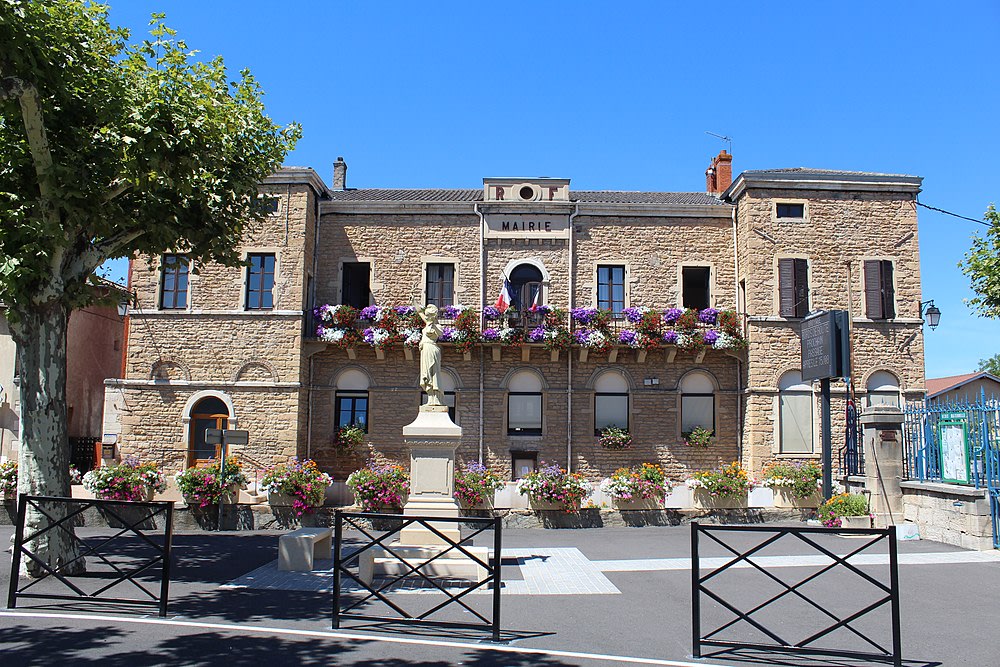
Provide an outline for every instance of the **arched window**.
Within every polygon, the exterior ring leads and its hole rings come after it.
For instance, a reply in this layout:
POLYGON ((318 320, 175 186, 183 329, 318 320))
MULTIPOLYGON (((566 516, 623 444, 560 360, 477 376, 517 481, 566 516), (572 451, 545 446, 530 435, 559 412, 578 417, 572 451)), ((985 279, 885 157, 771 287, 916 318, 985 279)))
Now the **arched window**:
MULTIPOLYGON (((449 416, 454 423, 458 425, 456 410, 456 383, 455 378, 450 371, 445 370, 439 374, 439 387, 443 393, 442 402, 449 407, 448 411, 449 416)), ((426 392, 421 392, 421 405, 427 404, 428 399, 426 392)))
POLYGON ((367 433, 369 425, 369 383, 368 376, 360 370, 354 369, 348 369, 341 372, 337 378, 335 398, 335 428, 339 430, 343 426, 351 425, 359 427, 367 433))
POLYGON ((511 290, 512 307, 522 312, 528 310, 533 304, 542 305, 543 301, 542 287, 543 275, 538 268, 530 264, 519 264, 511 272, 509 278, 511 290))
POLYGON ((779 378, 778 413, 778 448, 780 453, 812 453, 814 448, 813 415, 814 397, 811 384, 802 380, 800 370, 787 371, 779 378))
POLYGON ((699 427, 715 432, 715 383, 709 375, 703 372, 694 371, 685 375, 680 384, 681 396, 681 430, 684 435, 690 433, 699 427))
POLYGON ((228 407, 220 398, 213 396, 208 396, 198 401, 191 409, 188 455, 188 466, 195 467, 205 465, 212 459, 218 458, 220 454, 219 445, 206 443, 206 429, 226 429, 230 415, 228 407))
POLYGON ((508 435, 542 435, 542 384, 538 375, 532 371, 522 370, 513 375, 508 384, 508 435))
POLYGON ((629 386, 624 376, 620 372, 613 370, 602 372, 594 382, 595 394, 594 405, 595 435, 599 435, 604 428, 613 426, 627 431, 629 427, 629 386))
POLYGON ((884 371, 877 371, 870 376, 866 384, 867 394, 867 406, 886 405, 900 407, 900 396, 899 383, 896 377, 891 373, 884 371))

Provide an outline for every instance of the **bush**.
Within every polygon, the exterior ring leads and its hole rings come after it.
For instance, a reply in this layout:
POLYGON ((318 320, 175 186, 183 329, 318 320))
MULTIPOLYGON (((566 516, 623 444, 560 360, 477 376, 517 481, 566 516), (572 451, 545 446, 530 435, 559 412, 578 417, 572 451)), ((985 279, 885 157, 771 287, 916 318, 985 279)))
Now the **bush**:
POLYGON ((483 504, 487 498, 492 499, 494 493, 506 483, 495 473, 490 470, 483 464, 479 462, 466 464, 464 471, 456 474, 454 497, 468 506, 483 504))
POLYGON ((246 485, 247 479, 235 457, 227 457, 224 469, 221 473, 218 461, 205 467, 187 469, 178 473, 175 478, 179 490, 189 504, 196 505, 202 508, 219 503, 223 494, 233 487, 242 487, 246 485))
POLYGON ((366 467, 355 471, 349 476, 346 483, 354 492, 356 503, 365 511, 373 511, 384 508, 400 508, 403 504, 403 498, 408 494, 410 481, 409 476, 400 465, 377 465, 370 463, 366 467))
POLYGON ((532 500, 538 502, 547 502, 559 504, 567 511, 577 511, 582 500, 588 493, 588 489, 584 484, 582 476, 572 473, 568 473, 557 465, 544 466, 542 461, 543 467, 527 475, 518 481, 517 488, 519 494, 526 495, 532 500))
POLYGON ((663 500, 670 487, 666 480, 666 475, 659 465, 644 463, 638 467, 625 467, 617 469, 610 478, 605 480, 602 484, 602 491, 617 499, 624 500, 635 500, 654 499, 663 500))
POLYGON ((343 425, 336 433, 334 437, 334 444, 337 449, 344 452, 355 452, 360 446, 364 444, 365 434, 363 427, 355 425, 343 425))
POLYGON ((818 516, 825 527, 841 527, 841 517, 848 516, 869 516, 868 500, 865 496, 858 494, 843 493, 834 496, 824 503, 818 510, 818 516))
POLYGON ((166 488, 166 480, 154 462, 140 463, 137 458, 129 457, 117 465, 106 465, 90 471, 83 476, 83 486, 97 498, 107 500, 132 501, 142 501, 146 499, 149 492, 163 492, 166 488))
POLYGON ((17 492, 17 461, 10 460, 0 464, 0 496, 13 495, 17 492))
POLYGON ((613 450, 624 450, 630 448, 632 441, 632 437, 628 431, 614 426, 606 426, 601 432, 599 443, 604 449, 613 450))
POLYGON ((751 483, 748 475, 738 462, 735 461, 717 471, 700 471, 695 473, 692 479, 687 480, 687 485, 692 488, 703 488, 713 496, 734 499, 744 498, 751 487, 751 483))
POLYGON ((708 448, 714 441, 714 431, 700 426, 691 431, 683 434, 686 446, 708 448))
POLYGON ((773 489, 784 488, 797 498, 805 499, 814 495, 818 488, 818 484, 822 477, 822 470, 816 463, 810 461, 802 463, 773 463, 765 467, 763 471, 763 484, 773 489))
POLYGON ((300 461, 293 459, 288 463, 275 465, 266 471, 261 479, 260 488, 269 493, 283 494, 293 497, 293 509, 297 516, 313 512, 315 507, 323 504, 326 490, 333 482, 333 477, 319 470, 315 462, 311 460, 300 461))

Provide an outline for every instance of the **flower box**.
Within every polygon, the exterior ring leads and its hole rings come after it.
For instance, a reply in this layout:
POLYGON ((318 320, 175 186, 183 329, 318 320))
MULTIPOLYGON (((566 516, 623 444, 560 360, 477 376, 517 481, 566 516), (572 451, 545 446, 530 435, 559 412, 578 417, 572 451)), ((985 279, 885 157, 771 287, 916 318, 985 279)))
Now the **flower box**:
POLYGON ((863 516, 844 516, 840 517, 841 523, 841 528, 854 529, 869 529, 872 527, 871 518, 868 514, 863 516))
POLYGON ((781 487, 776 487, 773 489, 774 495, 774 507, 783 509, 802 508, 806 508, 813 509, 819 507, 823 502, 819 489, 809 496, 803 498, 796 495, 788 489, 781 487))
POLYGON ((613 506, 620 511, 640 511, 663 510, 665 505, 664 498, 654 498, 643 499, 639 498, 629 499, 613 498, 613 506))
POLYGON ((529 508, 536 511, 579 511, 579 504, 569 507, 559 503, 542 500, 539 500, 529 497, 529 508))
MULTIPOLYGON (((272 492, 269 491, 267 495, 268 504, 272 507, 292 507, 297 500, 301 502, 301 499, 296 496, 288 494, 272 492)), ((322 502, 318 504, 308 504, 309 507, 318 507, 322 505, 322 502)))
POLYGON ((733 498, 721 496, 714 496, 709 492, 702 488, 695 488, 692 493, 693 505, 696 509, 733 509, 748 508, 748 503, 746 494, 740 497, 733 498))

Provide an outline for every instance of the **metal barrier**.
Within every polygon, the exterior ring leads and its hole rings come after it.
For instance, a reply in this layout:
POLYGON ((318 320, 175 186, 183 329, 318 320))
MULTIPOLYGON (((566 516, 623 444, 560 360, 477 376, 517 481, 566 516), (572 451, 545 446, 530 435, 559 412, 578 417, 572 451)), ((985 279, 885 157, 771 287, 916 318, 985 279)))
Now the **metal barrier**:
POLYGON ((157 607, 160 616, 166 616, 169 593, 173 502, 136 502, 19 495, 7 608, 15 608, 19 598, 72 601, 96 601, 128 605, 148 605, 157 607), (54 530, 69 538, 75 556, 67 562, 53 565, 33 551, 31 545, 54 530), (97 509, 117 532, 110 536, 102 535, 85 538, 77 535, 73 527, 90 507, 97 509), (35 564, 44 574, 19 587, 19 574, 22 557, 35 564), (110 597, 103 594, 126 582, 130 583, 143 594, 141 598, 110 597), (139 538, 138 546, 144 555, 123 554, 117 539, 125 534, 139 538), (36 530, 26 531, 25 522, 29 506, 48 520, 48 525, 36 530), (76 574, 79 562, 93 556, 110 569, 76 574), (74 594, 42 592, 36 586, 52 577, 74 594), (158 595, 149 589, 138 578, 148 576, 157 565, 160 570, 158 595), (157 529, 155 537, 162 537, 162 544, 157 543, 143 526, 154 525, 157 516, 163 516, 163 529, 157 529), (98 586, 88 592, 87 583, 98 586), (115 543, 115 551, 108 549, 115 543), (118 563, 110 558, 119 558, 118 563))
MULTIPOLYGON (((746 649, 801 654, 815 654, 854 659, 884 661, 902 667, 897 546, 894 526, 886 529, 837 529, 838 533, 869 539, 846 555, 837 555, 812 538, 831 534, 830 529, 814 527, 706 526, 693 522, 691 533, 692 575, 692 628, 694 657, 701 658, 703 646, 731 650, 746 649), (877 589, 877 599, 848 615, 840 617, 799 589, 829 572, 839 569, 849 571, 877 589), (793 537, 813 551, 829 558, 831 562, 793 584, 789 584, 766 568, 753 557, 769 546, 788 536, 793 537), (707 584, 732 568, 752 568, 783 588, 781 592, 743 611, 717 591, 711 590, 707 584), (760 612, 790 595, 819 611, 831 623, 793 642, 778 634, 788 632, 781 622, 770 628, 760 617, 760 612), (880 581, 848 560, 883 541, 888 543, 889 584, 880 581), (888 605, 891 629, 891 649, 886 648, 852 624, 888 605), (704 575, 701 574, 700 538, 703 534, 735 557, 704 575), (702 633, 702 596, 706 596, 736 617, 706 633, 702 633), (816 644, 841 628, 852 633, 852 638, 864 641, 875 650, 865 651, 816 644), (772 641, 749 642, 723 633, 736 627, 741 621, 772 641), (726 535, 761 535, 767 538, 748 549, 736 548, 724 539, 726 535)), ((837 603, 848 604, 852 602, 839 586, 837 603)))
MULTIPOLYGON (((500 641, 501 549, 501 519, 472 517, 449 518, 345 512, 338 510, 335 514, 334 547, 333 628, 338 629, 343 619, 457 628, 490 631, 493 641, 500 641), (443 577, 432 572, 434 565, 456 556, 463 557, 485 572, 485 576, 463 583, 464 587, 457 593, 441 582, 443 577), (444 601, 414 612, 388 596, 389 589, 407 580, 426 584, 430 592, 444 595, 444 601), (408 528, 423 528, 444 542, 434 553, 409 554, 397 543, 391 543, 390 539, 408 528), (362 559, 373 559, 377 551, 381 551, 397 563, 401 573, 367 581, 360 574, 362 559), (492 584, 492 614, 488 617, 467 603, 465 597, 492 584), (476 618, 479 622, 436 620, 429 618, 454 603, 476 618), (492 559, 470 551, 474 537, 493 529, 492 559), (479 527, 469 534, 454 541, 441 524, 470 524, 479 527), (363 543, 349 553, 344 554, 345 526, 358 531, 363 538, 363 543), (378 600, 396 614, 383 616, 354 611, 366 604, 378 600), (352 601, 344 601, 343 575, 362 590, 363 597, 352 601), (370 526, 391 523, 389 530, 381 531, 370 526)), ((410 600, 429 597, 414 594, 410 600)))

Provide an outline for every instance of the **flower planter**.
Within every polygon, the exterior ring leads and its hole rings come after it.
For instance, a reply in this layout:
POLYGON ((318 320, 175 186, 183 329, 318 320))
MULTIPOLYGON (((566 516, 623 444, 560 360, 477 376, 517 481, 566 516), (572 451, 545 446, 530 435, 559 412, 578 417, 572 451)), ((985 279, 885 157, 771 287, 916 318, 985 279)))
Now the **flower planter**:
POLYGON ((845 516, 841 517, 841 528, 854 529, 858 528, 865 529, 870 529, 872 526, 870 516, 866 515, 862 516, 845 516))
MULTIPOLYGON (((300 499, 296 496, 281 493, 268 492, 267 497, 268 504, 272 507, 293 507, 296 500, 300 499)), ((322 505, 322 502, 318 505, 310 505, 310 507, 317 507, 322 505)))
POLYGON ((702 488, 696 488, 692 493, 694 509, 734 509, 747 508, 748 504, 746 495, 736 498, 730 498, 719 496, 712 496, 709 492, 702 488))
POLYGON ((613 498, 613 503, 615 508, 621 511, 640 511, 663 510, 665 505, 664 498, 654 498, 644 499, 627 499, 613 498))
POLYGON ((804 508, 814 509, 820 506, 824 502, 818 490, 809 496, 802 498, 796 495, 785 487, 774 487, 774 507, 783 509, 804 508))
MULTIPOLYGON (((226 488, 220 496, 218 503, 214 503, 208 506, 223 504, 231 505, 238 503, 240 490, 239 486, 234 484, 226 488)), ((199 501, 190 496, 182 494, 184 501, 191 507, 197 508, 201 506, 199 501)))
POLYGON ((549 511, 579 511, 579 507, 578 505, 567 508, 564 504, 543 500, 538 500, 529 497, 529 508, 536 511, 548 510, 549 511))

